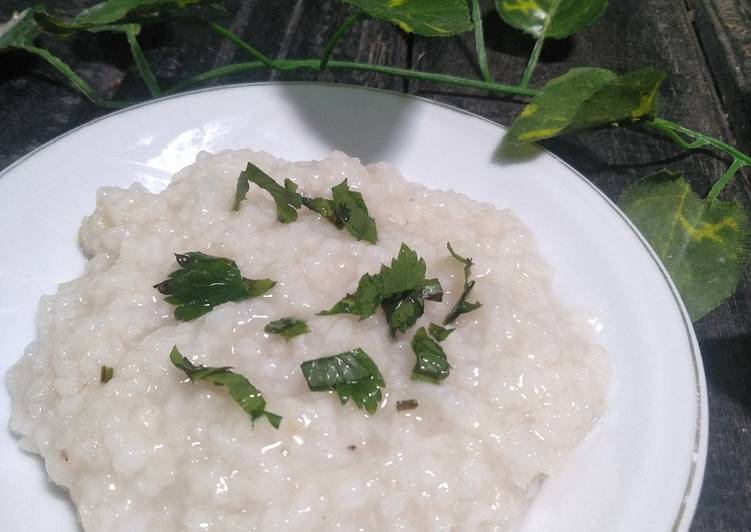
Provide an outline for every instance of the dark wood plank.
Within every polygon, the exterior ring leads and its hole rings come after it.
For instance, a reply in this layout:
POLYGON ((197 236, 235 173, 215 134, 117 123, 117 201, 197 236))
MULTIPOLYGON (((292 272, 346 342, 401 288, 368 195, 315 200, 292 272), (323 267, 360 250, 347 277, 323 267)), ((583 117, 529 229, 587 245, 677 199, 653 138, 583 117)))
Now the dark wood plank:
POLYGON ((694 23, 701 40, 706 56, 712 59, 707 62, 721 93, 726 109, 730 110, 728 119, 739 142, 747 151, 751 151, 751 4, 746 0, 687 0, 694 12, 694 23))

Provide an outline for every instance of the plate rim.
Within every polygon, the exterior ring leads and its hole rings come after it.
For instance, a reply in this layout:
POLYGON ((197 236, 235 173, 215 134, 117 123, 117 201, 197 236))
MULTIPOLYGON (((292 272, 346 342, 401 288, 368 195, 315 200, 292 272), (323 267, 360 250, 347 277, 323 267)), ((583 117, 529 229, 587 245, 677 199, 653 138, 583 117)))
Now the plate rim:
MULTIPOLYGON (((695 385, 696 415, 694 430, 693 457, 681 502, 672 526, 669 532, 684 532, 688 531, 696 511, 702 488, 708 450, 708 395, 705 374, 700 349, 693 326, 681 297, 669 274, 650 244, 626 215, 609 197, 580 172, 567 162, 538 143, 534 143, 535 147, 561 164, 585 184, 623 221, 645 250, 669 288, 670 293, 680 315, 689 344, 695 385)), ((374 92, 391 97, 414 100, 467 116, 492 125, 506 133, 507 127, 488 118, 445 102, 422 96, 382 88, 343 83, 315 81, 261 81, 228 84, 206 87, 163 96, 134 104, 102 115, 68 130, 36 147, 0 171, 0 180, 41 151, 81 130, 113 117, 148 106, 161 104, 165 101, 210 92, 267 86, 301 86, 374 92)))

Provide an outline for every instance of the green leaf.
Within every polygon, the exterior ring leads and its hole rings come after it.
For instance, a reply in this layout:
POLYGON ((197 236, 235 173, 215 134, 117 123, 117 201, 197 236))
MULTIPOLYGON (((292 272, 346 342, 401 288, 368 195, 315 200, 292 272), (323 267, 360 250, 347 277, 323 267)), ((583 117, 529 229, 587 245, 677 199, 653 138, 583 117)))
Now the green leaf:
POLYGON ((346 179, 341 183, 333 187, 332 192, 333 206, 336 217, 357 240, 363 240, 375 244, 377 241, 377 232, 375 220, 369 216, 368 210, 361 193, 350 190, 346 179))
POLYGON ((666 76, 663 72, 652 69, 643 69, 619 76, 608 70, 596 68, 574 68, 565 74, 548 82, 530 104, 525 107, 512 125, 505 138, 508 142, 526 142, 544 139, 579 130, 616 124, 634 123, 654 117, 659 109, 659 89, 666 76))
POLYGON ((69 21, 48 13, 40 9, 36 16, 36 20, 45 31, 62 35, 67 35, 79 30, 116 29, 116 27, 106 27, 126 22, 143 21, 144 17, 153 17, 165 11, 181 9, 194 4, 208 3, 207 0, 107 0, 82 11, 74 19, 69 21))
POLYGON ((176 255, 176 260, 181 268, 169 274, 168 279, 154 286, 159 292, 168 296, 165 301, 176 306, 174 313, 175 318, 181 321, 189 321, 197 318, 208 312, 216 306, 231 301, 240 301, 262 295, 274 286, 275 282, 268 279, 254 280, 243 278, 235 262, 226 258, 216 257, 197 252, 190 252, 176 255))
POLYGON ((100 369, 100 381, 103 385, 107 383, 114 377, 114 368, 104 365, 102 365, 100 369))
POLYGON ((397 332, 404 332, 413 326, 424 313, 424 301, 422 297, 422 290, 419 288, 405 294, 397 294, 385 300, 382 304, 389 327, 391 336, 395 337, 397 332))
POLYGON ((300 367, 311 391, 335 391, 344 405, 351 397, 359 408, 364 408, 371 414, 375 413, 382 398, 380 387, 384 387, 385 383, 382 376, 373 360, 360 347, 347 352, 304 362, 300 367))
POLYGON ((272 426, 278 429, 282 419, 279 415, 266 411, 266 402, 261 392, 250 383, 246 377, 231 371, 232 367, 212 367, 192 364, 187 358, 182 355, 175 345, 170 354, 170 361, 186 374, 191 381, 205 380, 217 386, 227 386, 230 397, 237 402, 250 417, 252 422, 261 417, 265 417, 272 426))
POLYGON ((0 51, 9 48, 23 48, 26 46, 31 46, 41 31, 34 19, 36 8, 30 8, 18 13, 14 13, 10 19, 0 26, 0 51))
POLYGON ((743 272, 749 256, 749 219, 744 209, 738 204, 716 200, 711 202, 700 198, 682 176, 663 170, 636 183, 625 191, 619 201, 619 205, 648 241, 669 272, 682 298, 692 320, 697 320, 715 308, 733 293, 743 272))
POLYGON ((298 186, 289 179, 285 179, 284 186, 279 185, 276 181, 252 163, 248 162, 246 168, 238 178, 233 210, 239 211, 240 203, 244 200, 249 189, 249 183, 254 183, 271 195, 276 205, 277 219, 282 223, 290 223, 297 220, 297 210, 302 204, 302 196, 296 192, 298 186))
POLYGON ((434 323, 430 323, 428 330, 429 333, 436 341, 441 342, 445 340, 456 328, 446 328, 441 326, 434 323))
POLYGON ((467 5, 465 0, 342 0, 361 9, 372 17, 390 22, 398 26, 406 32, 411 32, 424 36, 449 36, 468 31, 472 28, 467 5))
POLYGON ((452 257, 464 265, 464 285, 463 290, 457 302, 449 312, 444 320, 444 325, 451 323, 462 314, 470 312, 482 306, 479 302, 470 303, 466 301, 475 284, 475 281, 470 281, 471 272, 471 268, 473 264, 472 259, 463 257, 455 252, 450 244, 451 243, 447 243, 447 247, 452 257))
POLYGON ((335 209, 333 200, 318 197, 316 198, 312 198, 302 197, 302 204, 309 209, 319 214, 334 225, 339 229, 343 228, 343 223, 338 219, 335 213, 335 209))
POLYGON ((80 26, 87 26, 106 25, 116 23, 130 16, 140 16, 151 15, 167 9, 180 9, 193 4, 199 4, 204 0, 107 0, 82 11, 73 21, 80 26))
POLYGON ((395 336, 397 332, 403 332, 412 327, 424 312, 424 300, 441 301, 443 296, 443 290, 438 279, 425 279, 426 267, 424 259, 418 257, 417 253, 402 242, 398 256, 392 260, 390 266, 382 265, 379 273, 374 275, 366 274, 361 277, 356 291, 352 294, 348 294, 327 311, 320 312, 319 315, 354 314, 363 319, 373 315, 380 304, 385 312, 391 335, 395 336))
POLYGON ((448 363, 446 355, 442 348, 436 341, 429 337, 424 327, 420 327, 417 331, 411 343, 412 349, 416 356, 416 362, 411 375, 412 380, 421 381, 425 381, 437 384, 449 376, 451 366, 448 363))
POLYGON ((382 291, 379 277, 368 274, 364 274, 359 281, 358 286, 354 294, 348 294, 327 311, 318 312, 319 315, 353 314, 359 316, 361 320, 369 317, 375 313, 382 300, 382 291))
POLYGON ((316 198, 302 198, 302 204, 317 213, 340 229, 346 227, 349 233, 358 240, 363 240, 373 243, 377 243, 377 231, 375 220, 369 216, 368 210, 361 193, 350 190, 346 179, 332 188, 332 199, 316 198))
POLYGON ((563 38, 591 25, 603 14, 608 5, 608 0, 496 0, 496 7, 502 19, 508 24, 537 38, 544 37, 563 38))
POLYGON ((264 331, 270 334, 278 334, 283 336, 287 339, 310 332, 310 329, 305 321, 290 317, 286 317, 271 322, 265 326, 264 331))
POLYGON ((422 286, 425 280, 426 266, 424 259, 420 258, 415 251, 410 248, 406 244, 402 243, 397 257, 391 261, 390 266, 382 265, 379 274, 382 285, 382 294, 385 299, 393 295, 409 291, 422 286))

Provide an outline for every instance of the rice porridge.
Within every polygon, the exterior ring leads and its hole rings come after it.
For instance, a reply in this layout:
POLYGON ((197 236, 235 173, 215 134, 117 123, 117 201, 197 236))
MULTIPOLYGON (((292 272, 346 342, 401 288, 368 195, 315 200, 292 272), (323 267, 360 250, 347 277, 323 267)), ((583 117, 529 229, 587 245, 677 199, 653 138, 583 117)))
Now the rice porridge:
POLYGON ((88 259, 84 274, 40 301, 37 338, 6 376, 14 408, 10 423, 23 449, 43 455, 50 478, 69 490, 86 531, 515 531, 541 480, 553 474, 603 411, 608 378, 608 355, 594 342, 591 327, 557 301, 551 289, 552 269, 538 256, 532 232, 513 214, 453 192, 431 190, 403 179, 395 168, 383 163, 367 166, 337 151, 323 161, 290 163, 261 152, 243 150, 199 155, 195 164, 180 171, 166 190, 156 195, 139 186, 99 189, 96 211, 82 222, 79 241, 88 259), (397 257, 403 242, 425 260, 428 278, 437 278, 444 292, 442 301, 427 301, 416 325, 392 337, 382 309, 362 320, 352 314, 316 315, 355 291, 363 274, 374 274, 397 257), (189 322, 175 319, 175 306, 154 288, 177 268, 174 254, 197 251, 233 260, 245 278, 275 280, 275 286, 256 298, 222 303, 189 322), (331 189, 346 178, 351 189, 361 193, 379 232, 376 244, 358 239, 304 207, 293 223, 279 223, 271 194, 253 185, 236 213, 232 210, 238 176, 250 160, 280 184, 288 177, 304 196, 331 197, 331 189), (312 392, 300 366, 303 362, 360 348, 375 362, 385 384, 375 414, 339 400, 335 392, 312 392), (473 258, 471 299, 483 304, 445 326, 456 329, 441 343, 451 372, 439 384, 411 379, 416 356, 410 343, 419 327, 442 323, 466 285, 462 265, 447 252, 446 242, 461 256, 473 258), (263 393, 267 409, 282 417, 278 430, 264 418, 252 421, 224 387, 189 379, 169 358, 174 346, 194 365, 231 368, 263 393), (289 315, 304 320, 311 331, 289 339, 263 330, 270 322, 289 315), (112 379, 102 383, 101 366, 112 367, 112 379), (410 409, 397 408, 398 401, 409 401, 410 409))

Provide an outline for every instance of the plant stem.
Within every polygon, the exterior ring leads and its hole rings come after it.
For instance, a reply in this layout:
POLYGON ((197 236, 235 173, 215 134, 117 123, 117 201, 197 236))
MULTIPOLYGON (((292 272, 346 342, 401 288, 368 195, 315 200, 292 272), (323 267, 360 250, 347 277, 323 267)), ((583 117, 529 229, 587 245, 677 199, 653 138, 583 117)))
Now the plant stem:
POLYGON ((486 82, 493 82, 493 78, 489 69, 484 41, 484 33, 482 23, 482 16, 479 4, 479 0, 472 0, 472 18, 474 30, 475 44, 478 62, 483 78, 486 82))
POLYGON ((734 159, 734 160, 730 167, 720 177, 713 185, 707 197, 707 199, 710 203, 716 200, 721 192, 734 176, 745 164, 738 159, 734 159))
POLYGON ((650 121, 640 124, 641 127, 657 132, 667 137, 684 149, 697 149, 709 146, 732 157, 733 162, 726 172, 715 182, 708 195, 709 201, 714 201, 741 168, 751 165, 751 156, 718 139, 690 129, 673 122, 658 117, 650 121), (691 141, 685 141, 686 137, 691 141))
POLYGON ((158 83, 148 63, 138 42, 137 37, 140 31, 140 25, 132 24, 127 26, 124 30, 129 44, 134 61, 140 73, 152 96, 156 97, 160 96, 162 92, 158 83))
POLYGON ((116 108, 125 107, 136 102, 122 101, 113 101, 100 98, 94 91, 89 84, 74 72, 70 66, 56 56, 44 49, 31 45, 24 45, 23 49, 42 58, 62 74, 71 84, 75 88, 96 105, 107 108, 116 108))
MULTIPOLYGON (((536 95, 537 91, 527 88, 481 80, 477 80, 437 73, 417 71, 409 69, 349 61, 329 60, 326 64, 327 68, 358 70, 368 71, 383 74, 466 87, 482 89, 490 92, 515 96, 532 97, 536 95)), ((232 67, 229 72, 223 67, 209 71, 184 81, 172 88, 169 92, 174 92, 197 82, 225 75, 230 72, 234 73, 259 68, 263 66, 274 70, 287 71, 303 68, 320 70, 323 61, 316 59, 295 59, 273 60, 269 58, 228 29, 214 23, 210 23, 211 28, 220 35, 228 39, 258 61, 227 66, 232 67)))
POLYGON ((350 29, 354 24, 368 17, 364 13, 358 12, 349 17, 338 27, 333 36, 329 39, 325 45, 323 54, 319 68, 321 70, 325 69, 337 44, 346 31, 350 29))
POLYGON ((693 149, 700 147, 709 145, 741 161, 745 167, 745 165, 751 166, 751 156, 744 153, 718 139, 702 133, 692 130, 674 122, 659 118, 640 124, 641 126, 670 136, 668 133, 678 133, 690 138, 695 139, 693 143, 688 144, 684 142, 682 147, 689 146, 693 149))
POLYGON ((539 61, 540 54, 545 40, 545 34, 543 31, 535 43, 529 60, 524 72, 519 86, 526 88, 531 80, 533 74, 539 61))
MULTIPOLYGON (((480 89, 493 93, 529 98, 538 94, 535 90, 497 83, 470 79, 443 74, 419 71, 373 64, 348 61, 330 60, 326 67, 332 69, 340 69, 359 70, 426 81, 480 89)), ((300 69, 320 69, 321 59, 298 59, 296 60, 287 60, 273 61, 271 67, 259 61, 232 64, 210 70, 182 81, 165 93, 170 94, 200 82, 230 74, 267 67, 277 70, 286 71, 300 69)))
POLYGON ((257 49, 246 42, 238 36, 228 29, 218 24, 212 22, 208 25, 214 32, 227 39, 245 51, 258 61, 268 68, 276 69, 275 62, 257 49))

